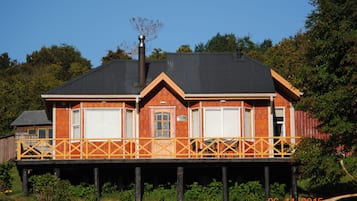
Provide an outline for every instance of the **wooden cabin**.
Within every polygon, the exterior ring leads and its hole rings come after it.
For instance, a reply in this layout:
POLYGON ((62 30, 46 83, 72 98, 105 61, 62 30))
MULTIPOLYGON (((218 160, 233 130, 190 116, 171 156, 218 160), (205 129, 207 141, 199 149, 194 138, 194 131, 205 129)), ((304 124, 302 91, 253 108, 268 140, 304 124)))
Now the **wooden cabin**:
MULTIPOLYGON (((145 50, 144 37, 140 37, 139 60, 114 60, 102 65, 79 77, 47 92, 42 97, 46 105, 46 112, 53 123, 52 138, 38 138, 38 144, 46 144, 47 149, 39 149, 29 142, 34 139, 21 138, 18 142, 18 166, 25 170, 43 167, 54 168, 56 172, 67 167, 82 169, 89 167, 94 168, 93 181, 99 189, 98 175, 103 175, 108 167, 119 169, 124 167, 133 170, 138 193, 136 199, 140 201, 141 168, 152 167, 163 167, 177 169, 178 182, 183 176, 183 167, 191 175, 199 174, 203 168, 222 168, 222 177, 227 179, 224 172, 228 169, 231 174, 239 174, 239 167, 263 169, 267 196, 269 192, 269 181, 275 176, 268 173, 270 168, 285 169, 285 175, 292 175, 292 192, 296 198, 296 183, 294 173, 295 164, 291 157, 299 140, 295 131, 295 111, 293 103, 299 100, 300 92, 275 71, 248 57, 238 53, 187 53, 167 54, 167 59, 160 61, 145 61, 145 50)), ((23 181, 27 180, 27 172, 23 173, 23 181)))

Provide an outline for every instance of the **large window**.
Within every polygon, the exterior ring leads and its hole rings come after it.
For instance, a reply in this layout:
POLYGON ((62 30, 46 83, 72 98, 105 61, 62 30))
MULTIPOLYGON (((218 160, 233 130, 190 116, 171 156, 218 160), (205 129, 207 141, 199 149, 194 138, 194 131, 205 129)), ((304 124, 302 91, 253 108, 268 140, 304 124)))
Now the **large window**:
POLYGON ((205 130, 204 136, 207 137, 239 137, 240 135, 240 109, 231 107, 233 108, 226 107, 228 108, 207 108, 205 109, 205 113, 204 120, 205 118, 204 132, 205 130))
POLYGON ((275 123, 274 130, 274 136, 278 136, 285 137, 285 117, 284 108, 275 108, 274 125, 275 123))
POLYGON ((75 139, 79 139, 81 137, 80 132, 80 111, 78 108, 77 110, 73 110, 72 112, 71 121, 71 137, 75 139))
POLYGON ((85 138, 117 138, 121 137, 121 110, 119 109, 110 109, 104 108, 106 109, 85 109, 84 118, 84 125, 85 123, 84 132, 85 138))

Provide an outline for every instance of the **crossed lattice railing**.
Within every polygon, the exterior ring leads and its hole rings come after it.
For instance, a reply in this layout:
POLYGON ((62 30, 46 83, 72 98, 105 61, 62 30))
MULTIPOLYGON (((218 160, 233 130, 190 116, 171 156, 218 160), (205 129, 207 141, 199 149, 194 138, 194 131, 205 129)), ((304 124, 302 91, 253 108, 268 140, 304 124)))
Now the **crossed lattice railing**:
POLYGON ((17 142, 17 160, 32 159, 55 159, 59 160, 78 159, 117 159, 121 158, 126 159, 149 158, 204 158, 208 157, 213 158, 260 158, 283 157, 290 157, 294 151, 300 138, 286 137, 255 137, 245 138, 241 137, 237 138, 178 138, 115 138, 105 139, 101 138, 95 139, 73 139, 67 138, 45 139, 19 139, 17 142))

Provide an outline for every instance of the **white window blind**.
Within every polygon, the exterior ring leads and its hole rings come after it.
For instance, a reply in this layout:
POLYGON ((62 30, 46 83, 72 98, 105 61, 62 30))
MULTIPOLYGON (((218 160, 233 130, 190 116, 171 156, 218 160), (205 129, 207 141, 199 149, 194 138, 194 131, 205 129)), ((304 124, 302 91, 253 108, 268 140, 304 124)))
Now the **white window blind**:
POLYGON ((191 113, 192 117, 191 115, 191 136, 192 138, 196 138, 200 137, 199 116, 199 110, 197 109, 193 109, 191 113))
POLYGON ((133 138, 134 136, 134 114, 133 110, 126 110, 126 115, 125 132, 125 138, 133 138))
POLYGON ((240 112, 239 108, 209 108, 205 109, 205 117, 204 115, 205 120, 204 131, 205 131, 204 136, 209 138, 212 137, 239 137, 240 135, 240 112))
POLYGON ((81 137, 80 132, 80 110, 76 109, 78 110, 73 110, 72 113, 72 122, 71 120, 72 124, 72 138, 79 139, 81 137))
POLYGON ((84 118, 85 126, 85 137, 88 138, 117 138, 121 137, 121 116, 120 109, 86 109, 85 112, 85 120, 84 118))
POLYGON ((253 137, 252 122, 252 114, 251 109, 245 109, 244 112, 244 137, 248 138, 253 137))
POLYGON ((237 108, 224 108, 223 111, 223 130, 222 137, 238 137, 239 135, 240 122, 239 119, 239 109, 237 108))

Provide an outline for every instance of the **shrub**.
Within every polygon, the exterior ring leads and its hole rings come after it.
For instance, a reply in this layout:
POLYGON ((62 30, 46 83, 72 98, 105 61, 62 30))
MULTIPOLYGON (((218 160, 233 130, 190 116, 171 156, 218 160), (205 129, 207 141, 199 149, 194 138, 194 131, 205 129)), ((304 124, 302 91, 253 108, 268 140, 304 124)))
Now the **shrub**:
POLYGON ((6 162, 2 164, 0 164, 0 193, 5 193, 11 190, 12 186, 11 181, 10 171, 13 166, 13 163, 10 163, 6 162))
POLYGON ((235 201, 245 201, 260 200, 264 200, 265 198, 264 190, 261 184, 257 181, 248 181, 250 182, 239 184, 235 183, 231 188, 230 186, 230 200, 235 201))
POLYGON ((86 200, 87 201, 96 200, 95 190, 94 189, 94 185, 90 185, 83 183, 79 184, 81 185, 71 186, 70 185, 70 190, 71 194, 73 197, 82 198, 86 200))
POLYGON ((29 181, 32 185, 32 187, 33 193, 36 199, 36 200, 43 201, 70 201, 71 199, 71 194, 68 190, 70 186, 71 186, 69 181, 65 180, 61 180, 54 175, 47 173, 46 174, 40 175, 35 175, 31 177, 30 177, 29 181))

